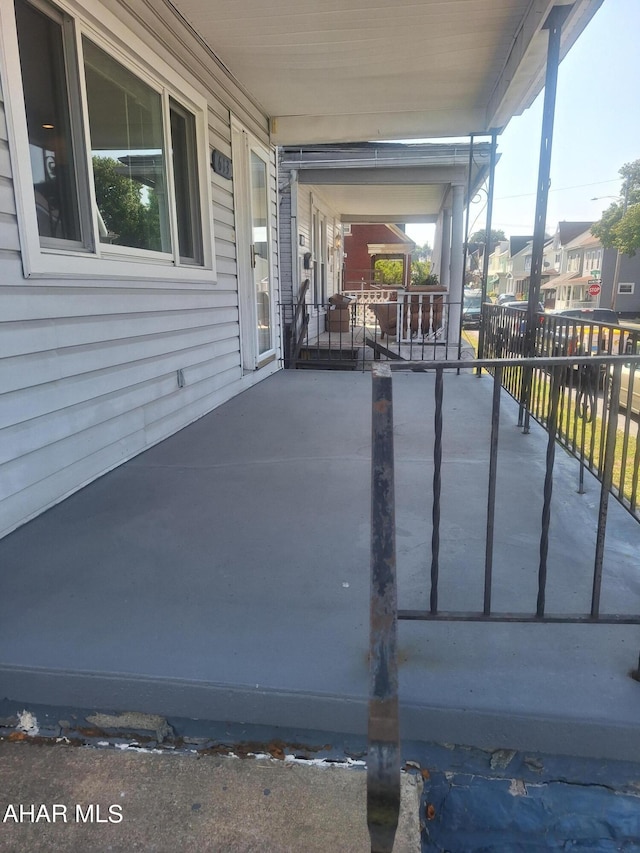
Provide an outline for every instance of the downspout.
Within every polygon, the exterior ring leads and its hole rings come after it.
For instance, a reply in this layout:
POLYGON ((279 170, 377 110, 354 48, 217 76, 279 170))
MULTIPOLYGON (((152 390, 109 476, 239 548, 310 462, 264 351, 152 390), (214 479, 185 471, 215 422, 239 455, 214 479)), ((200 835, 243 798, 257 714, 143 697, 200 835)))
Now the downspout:
POLYGON ((297 211, 298 207, 298 174, 297 170, 290 170, 290 226, 291 248, 291 256, 292 272, 291 276, 292 292, 292 306, 295 302, 300 288, 299 276, 297 211))
MULTIPOLYGON (((468 255, 468 244, 472 179, 472 172, 475 134, 471 133, 470 137, 467 184, 466 201, 466 207, 463 248, 462 291, 464 302, 464 292, 466 280, 466 271, 468 255)), ((460 320, 458 332, 458 353, 457 358, 461 361, 462 353, 462 330, 464 305, 462 303, 460 313, 460 320)), ((459 368, 457 372, 459 376, 459 368)))
POLYGON ((434 244, 432 254, 430 272, 437 274, 440 279, 441 277, 442 241, 443 241, 443 212, 442 208, 439 212, 434 234, 434 244))
MULTIPOLYGON (((485 230, 485 243, 483 260, 482 287, 481 303, 484 304, 487 297, 487 282, 488 274, 489 254, 488 250, 491 244, 491 232, 493 208, 495 175, 495 171, 497 156, 497 142, 498 130, 492 128, 491 133, 490 166, 487 193, 487 210, 485 230)), ((478 358, 483 358, 485 330, 484 329, 484 323, 481 317, 478 342, 478 358)), ((480 370, 477 375, 480 375, 480 370)))
POLYGON ((442 212, 442 236, 440 266, 440 283, 449 291, 450 279, 451 247, 451 208, 445 207, 442 212))
MULTIPOLYGON (((300 290, 299 273, 297 212, 298 208, 298 170, 292 169, 289 174, 290 178, 289 184, 290 192, 290 231, 291 253, 291 325, 288 329, 288 333, 285 337, 285 354, 289 359, 290 349, 290 336, 296 334, 296 329, 292 327, 295 314, 295 307, 300 290)), ((291 363, 284 366, 295 367, 291 363)))
POLYGON ((464 187, 460 184, 452 184, 451 242, 450 270, 449 285, 449 321, 452 329, 458 331, 461 327, 464 273, 463 258, 463 240, 464 224, 463 220, 464 198, 464 187))

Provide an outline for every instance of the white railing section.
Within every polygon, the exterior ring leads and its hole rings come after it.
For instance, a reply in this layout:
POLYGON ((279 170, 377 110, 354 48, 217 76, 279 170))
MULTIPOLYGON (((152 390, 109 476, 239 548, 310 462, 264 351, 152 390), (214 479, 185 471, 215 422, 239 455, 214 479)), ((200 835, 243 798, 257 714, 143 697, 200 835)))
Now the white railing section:
POLYGON ((448 293, 409 292, 396 288, 362 290, 344 290, 343 294, 353 300, 359 306, 364 306, 358 312, 358 318, 367 326, 374 327, 378 322, 375 311, 375 305, 390 305, 389 314, 395 307, 396 321, 393 336, 400 343, 407 343, 417 339, 433 342, 445 338, 448 314, 447 305, 448 293))
POLYGON ((383 304, 392 302, 392 294, 394 298, 398 292, 398 288, 375 288, 377 289, 355 290, 344 290, 343 295, 353 300, 358 306, 362 305, 365 308, 359 310, 357 315, 360 322, 364 321, 364 325, 374 327, 377 322, 376 316, 369 306, 372 305, 383 304))

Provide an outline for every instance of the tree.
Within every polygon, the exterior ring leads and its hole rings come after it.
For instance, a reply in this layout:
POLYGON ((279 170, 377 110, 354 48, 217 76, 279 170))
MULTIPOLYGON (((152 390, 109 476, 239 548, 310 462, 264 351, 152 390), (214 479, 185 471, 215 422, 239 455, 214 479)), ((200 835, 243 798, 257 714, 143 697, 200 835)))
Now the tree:
POLYGON ((623 166, 619 171, 623 180, 620 199, 611 203, 598 222, 594 224, 591 230, 592 234, 597 237, 605 248, 614 248, 622 253, 632 257, 640 247, 640 158, 623 166))
POLYGON ((403 285, 403 272, 404 266, 402 260, 380 258, 375 261, 374 267, 376 280, 386 285, 403 285))
POLYGON ((417 244, 415 249, 412 253, 416 260, 421 261, 427 261, 431 258, 432 252, 432 248, 428 242, 421 245, 417 244))
POLYGON ((411 264, 410 279, 412 285, 417 285, 424 281, 430 273, 431 269, 431 261, 427 260, 413 260, 411 264))
POLYGON ((158 197, 155 191, 145 188, 137 181, 121 173, 122 165, 119 161, 109 157, 93 156, 93 170, 97 205, 113 244, 138 248, 161 250, 159 211, 158 197))
MULTIPOLYGON (((469 237, 468 242, 469 244, 473 244, 485 246, 487 244, 486 237, 486 229, 481 229, 476 231, 469 237)), ((492 251, 498 243, 507 239, 503 230, 490 229, 490 251, 492 251)))

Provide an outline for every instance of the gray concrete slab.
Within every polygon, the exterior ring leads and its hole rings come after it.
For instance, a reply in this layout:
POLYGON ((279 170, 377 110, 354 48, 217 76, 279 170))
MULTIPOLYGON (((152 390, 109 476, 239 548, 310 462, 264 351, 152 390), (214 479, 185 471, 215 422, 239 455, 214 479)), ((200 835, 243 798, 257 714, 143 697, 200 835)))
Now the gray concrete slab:
MULTIPOLYGON (((371 380, 369 374, 289 371, 277 374, 94 483, 1 541, 0 668, 3 695, 19 702, 147 712, 173 716, 356 733, 366 732, 369 566, 371 380)), ((640 756, 640 685, 629 677, 640 649, 640 632, 636 626, 400 623, 402 734, 403 738, 620 758, 640 756)), ((491 385, 467 373, 445 378, 440 607, 477 610, 481 607, 491 385)), ((505 396, 500 437, 494 579, 496 609, 534 612, 546 434, 536 428, 526 437, 517 429, 515 405, 505 396)), ((433 427, 432 375, 394 374, 399 598, 401 608, 427 605, 430 560, 433 427)), ((587 494, 577 495, 577 462, 558 450, 551 528, 548 611, 585 612, 590 602, 599 484, 587 477, 587 494)), ((602 611, 639 611, 638 525, 612 500, 607 537, 602 611)))
MULTIPOLYGON (((0 770, 3 782, 0 809, 0 851, 50 851, 54 853, 91 853, 95 851, 167 853, 184 850, 206 853, 286 853, 340 851, 346 853, 368 853, 371 848, 366 822, 366 774, 360 769, 337 766, 305 766, 289 761, 264 758, 244 759, 195 754, 86 749, 61 745, 45 747, 0 742, 0 770)), ((420 776, 401 774, 401 810, 393 853, 420 853, 420 776)))

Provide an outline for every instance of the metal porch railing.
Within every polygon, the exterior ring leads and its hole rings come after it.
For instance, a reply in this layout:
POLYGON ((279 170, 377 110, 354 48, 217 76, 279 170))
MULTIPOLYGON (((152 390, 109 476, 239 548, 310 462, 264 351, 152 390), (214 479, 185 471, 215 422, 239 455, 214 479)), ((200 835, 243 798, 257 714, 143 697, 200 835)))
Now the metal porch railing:
MULTIPOLYGON (((399 812, 400 744, 398 717, 398 680, 396 650, 397 620, 532 623, 614 624, 640 624, 640 613, 601 612, 603 564, 609 498, 617 453, 617 418, 623 365, 629 363, 633 372, 640 361, 640 356, 596 356, 482 360, 472 363, 455 361, 411 364, 392 362, 373 366, 372 443, 371 584, 369 740, 367 811, 372 853, 391 853, 399 812), (549 545, 556 440, 560 431, 564 382, 567 372, 586 365, 609 377, 610 413, 604 432, 599 508, 592 570, 587 591, 591 605, 586 613, 556 613, 547 601, 549 545), (457 371, 472 366, 492 373, 492 399, 489 430, 489 467, 486 488, 486 510, 483 591, 477 611, 444 609, 439 606, 441 499, 443 473, 442 444, 444 430, 443 403, 445 380, 455 382, 457 371), (494 608, 494 541, 502 386, 508 372, 519 371, 521 377, 526 369, 544 370, 549 382, 544 400, 546 433, 545 471, 539 532, 536 595, 520 612, 502 612, 494 608), (397 609, 393 432, 392 372, 397 369, 435 373, 433 408, 434 425, 430 564, 428 570, 429 606, 424 609, 397 609)), ((640 680, 640 660, 635 674, 640 680)))
POLYGON ((547 428, 550 414, 549 401, 552 390, 553 377, 545 359, 562 356, 592 356, 589 360, 571 363, 561 372, 558 383, 554 430, 559 443, 580 461, 578 491, 583 492, 584 473, 587 469, 602 482, 605 474, 606 438, 610 421, 615 421, 615 451, 617 462, 611 474, 611 493, 636 519, 640 520, 639 494, 640 444, 638 440, 638 417, 640 413, 640 374, 631 355, 640 352, 640 330, 614 325, 539 313, 530 340, 526 334, 526 311, 485 305, 483 309, 484 337, 484 356, 491 358, 517 358, 525 355, 528 347, 538 359, 529 368, 517 363, 506 367, 502 372, 502 385, 519 404, 519 423, 528 432, 530 416, 547 428), (620 377, 620 389, 613 388, 614 374, 598 357, 624 354, 620 377))
POLYGON ((372 360, 395 360, 424 361, 461 356, 459 333, 461 304, 447 301, 447 295, 384 290, 367 290, 340 294, 347 300, 341 304, 312 304, 300 298, 295 307, 289 304, 279 305, 285 332, 285 366, 295 368, 367 369, 372 360))

